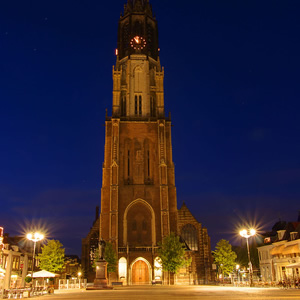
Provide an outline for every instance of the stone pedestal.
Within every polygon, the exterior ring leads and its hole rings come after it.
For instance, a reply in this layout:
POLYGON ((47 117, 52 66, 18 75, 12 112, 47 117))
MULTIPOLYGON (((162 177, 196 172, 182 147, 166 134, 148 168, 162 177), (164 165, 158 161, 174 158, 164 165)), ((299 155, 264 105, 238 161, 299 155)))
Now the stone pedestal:
POLYGON ((94 281, 94 287, 102 287, 107 286, 107 262, 104 260, 100 260, 96 262, 96 277, 94 281))
POLYGON ((93 287, 88 287, 87 289, 97 290, 102 289, 111 289, 113 288, 108 286, 107 273, 107 264, 108 264, 105 260, 101 259, 100 260, 96 262, 96 278, 95 278, 93 287))

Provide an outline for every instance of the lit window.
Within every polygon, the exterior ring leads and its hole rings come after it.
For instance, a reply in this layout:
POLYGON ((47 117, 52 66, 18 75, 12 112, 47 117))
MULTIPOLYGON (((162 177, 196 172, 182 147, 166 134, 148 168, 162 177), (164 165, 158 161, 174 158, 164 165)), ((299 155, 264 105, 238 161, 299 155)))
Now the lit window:
POLYGON ((158 257, 156 257, 154 261, 154 279, 157 280, 162 280, 162 268, 161 259, 158 257))
POLYGON ((118 270, 119 272, 119 276, 120 280, 125 280, 127 275, 127 261, 125 257, 123 257, 119 259, 119 266, 118 270))

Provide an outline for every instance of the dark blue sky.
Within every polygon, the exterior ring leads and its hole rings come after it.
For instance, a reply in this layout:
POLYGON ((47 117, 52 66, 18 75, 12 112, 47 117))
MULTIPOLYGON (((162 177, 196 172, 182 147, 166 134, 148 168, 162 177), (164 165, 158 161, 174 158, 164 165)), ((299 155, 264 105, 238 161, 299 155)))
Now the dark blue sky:
MULTIPOLYGON (((162 64, 165 68, 165 100, 166 112, 171 111, 173 126, 173 146, 178 202, 179 208, 184 200, 194 216, 208 228, 213 247, 220 238, 234 239, 237 224, 245 221, 269 228, 280 218, 289 221, 296 220, 300 204, 300 147, 299 100, 300 40, 299 1, 253 0, 168 1, 164 0, 151 0, 158 21, 162 64)), ((21 234, 31 226, 38 224, 48 229, 48 237, 61 240, 68 253, 80 254, 81 238, 86 236, 94 218, 95 206, 100 204, 100 196, 104 142, 105 107, 110 115, 112 98, 112 66, 115 62, 114 52, 116 47, 118 19, 125 0, 106 1, 90 0, 11 0, 0 2, 0 198, 1 202, 0 223, 10 234, 21 234)))

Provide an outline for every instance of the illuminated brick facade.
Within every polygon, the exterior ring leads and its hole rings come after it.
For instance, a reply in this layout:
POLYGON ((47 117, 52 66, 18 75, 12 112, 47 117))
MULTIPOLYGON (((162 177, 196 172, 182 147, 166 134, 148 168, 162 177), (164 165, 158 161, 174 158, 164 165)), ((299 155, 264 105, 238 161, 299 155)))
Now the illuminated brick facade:
POLYGON ((182 225, 191 221, 196 227, 199 244, 198 250, 189 252, 193 259, 192 266, 182 271, 175 278, 176 283, 204 283, 212 280, 210 242, 206 231, 193 217, 189 220, 183 216, 182 209, 178 211, 177 206, 174 165, 172 157, 171 128, 171 122, 170 117, 165 117, 164 102, 164 70, 161 66, 159 58, 157 23, 152 13, 152 9, 148 1, 137 0, 133 1, 129 0, 119 21, 118 44, 116 64, 113 69, 113 96, 112 117, 106 117, 105 136, 105 151, 103 167, 103 178, 101 196, 100 231, 100 238, 112 242, 120 260, 118 272, 112 275, 111 280, 122 281, 126 284, 147 284, 154 280, 165 280, 162 272, 154 267, 158 244, 163 238, 171 232, 179 233, 182 225))

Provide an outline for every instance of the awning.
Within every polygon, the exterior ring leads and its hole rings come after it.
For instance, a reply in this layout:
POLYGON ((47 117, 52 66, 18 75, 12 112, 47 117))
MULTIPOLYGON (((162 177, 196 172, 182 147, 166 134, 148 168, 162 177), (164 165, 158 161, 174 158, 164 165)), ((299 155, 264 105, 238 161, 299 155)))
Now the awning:
POLYGON ((300 262, 296 263, 295 263, 287 265, 286 268, 300 268, 300 262))
POLYGON ((295 245, 290 245, 284 248, 282 252, 282 254, 286 255, 287 254, 291 254, 300 253, 300 250, 298 244, 293 244, 295 245))
POLYGON ((282 253, 282 252, 285 247, 284 245, 279 245, 281 246, 276 246, 270 250, 270 254, 273 255, 283 254, 282 253))

